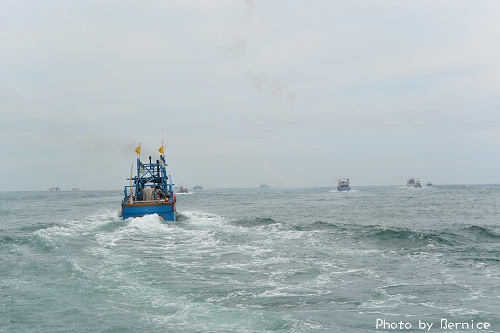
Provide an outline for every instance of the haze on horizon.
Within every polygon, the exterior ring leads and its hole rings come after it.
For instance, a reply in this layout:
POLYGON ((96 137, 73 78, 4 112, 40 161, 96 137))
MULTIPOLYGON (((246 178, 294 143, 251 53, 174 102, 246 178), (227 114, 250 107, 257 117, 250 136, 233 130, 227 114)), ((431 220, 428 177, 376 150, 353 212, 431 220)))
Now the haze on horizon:
POLYGON ((137 155, 134 150, 141 142, 143 162, 149 154, 155 158, 164 139, 166 157, 174 183, 192 187, 197 184, 210 188, 258 187, 262 182, 274 187, 300 187, 335 186, 339 177, 350 177, 352 186, 381 185, 404 185, 409 175, 436 184, 500 184, 500 151, 500 2, 491 0, 479 1, 306 1, 159 1, 155 0, 63 1, 8 0, 0 2, 0 136, 1 190, 45 190, 56 185, 65 191, 75 187, 85 190, 123 189, 137 155))

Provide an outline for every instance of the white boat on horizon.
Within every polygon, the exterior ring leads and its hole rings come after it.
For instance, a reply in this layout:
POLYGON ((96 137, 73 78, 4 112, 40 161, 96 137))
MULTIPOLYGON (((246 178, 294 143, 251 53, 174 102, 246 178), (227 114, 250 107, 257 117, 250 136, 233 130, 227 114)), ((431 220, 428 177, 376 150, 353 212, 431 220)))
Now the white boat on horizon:
POLYGON ((339 191, 349 191, 351 190, 349 180, 348 178, 342 178, 338 180, 338 184, 337 189, 339 191))
POLYGON ((408 187, 421 188, 420 179, 418 178, 409 177, 408 182, 407 180, 407 185, 408 187))

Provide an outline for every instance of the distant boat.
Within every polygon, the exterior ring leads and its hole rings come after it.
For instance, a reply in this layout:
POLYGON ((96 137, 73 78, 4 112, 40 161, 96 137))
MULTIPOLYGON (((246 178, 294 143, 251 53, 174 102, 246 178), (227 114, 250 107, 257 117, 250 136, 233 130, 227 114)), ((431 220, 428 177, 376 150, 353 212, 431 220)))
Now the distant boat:
POLYGON ((80 189, 78 188, 73 188, 72 191, 80 191, 80 189))
POLYGON ((338 184, 337 189, 339 191, 349 191, 351 190, 349 182, 349 179, 343 178, 342 178, 338 180, 338 184))
POLYGON ((203 188, 203 186, 199 185, 197 185, 193 187, 193 190, 202 190, 203 188))
POLYGON ((260 189, 268 189, 271 187, 269 185, 265 184, 261 184, 260 187, 260 189))
POLYGON ((412 177, 411 176, 407 182, 407 186, 410 187, 421 188, 420 180, 418 178, 416 179, 412 177))
POLYGON ((48 191, 52 191, 50 192, 55 191, 60 191, 60 188, 58 187, 53 187, 48 189, 50 190, 48 191))
POLYGON ((166 165, 164 155, 160 155, 160 159, 155 162, 151 162, 151 157, 149 157, 149 163, 142 163, 138 157, 137 162, 137 167, 136 176, 132 178, 132 171, 131 169, 130 185, 125 187, 124 194, 124 198, 122 202, 122 211, 123 219, 148 215, 157 214, 167 221, 175 221, 176 217, 176 198, 173 189, 173 185, 170 177, 170 184, 166 171, 166 165))
POLYGON ((187 193, 189 192, 187 187, 184 187, 182 184, 179 188, 178 193, 187 193))
POLYGON ((433 185, 430 181, 429 183, 428 181, 427 186, 433 186, 433 185))

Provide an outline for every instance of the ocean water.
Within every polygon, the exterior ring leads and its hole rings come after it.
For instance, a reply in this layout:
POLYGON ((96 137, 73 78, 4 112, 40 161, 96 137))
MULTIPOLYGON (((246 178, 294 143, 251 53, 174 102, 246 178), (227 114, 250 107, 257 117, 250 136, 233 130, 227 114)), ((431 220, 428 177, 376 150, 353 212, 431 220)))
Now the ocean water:
POLYGON ((179 220, 167 223, 155 215, 123 221, 119 216, 122 191, 36 192, 0 192, 0 332, 343 332, 424 331, 438 332, 461 331, 500 332, 500 185, 438 186, 415 189, 403 187, 354 187, 352 192, 338 192, 332 187, 300 189, 207 189, 177 196, 179 220))

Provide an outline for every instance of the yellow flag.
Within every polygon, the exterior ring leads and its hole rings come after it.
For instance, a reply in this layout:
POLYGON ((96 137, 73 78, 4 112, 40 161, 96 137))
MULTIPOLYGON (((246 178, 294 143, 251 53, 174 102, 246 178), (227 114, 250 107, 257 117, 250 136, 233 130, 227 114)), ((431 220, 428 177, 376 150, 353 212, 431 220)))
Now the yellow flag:
POLYGON ((162 146, 157 150, 162 154, 164 154, 164 150, 163 143, 162 141, 162 146))
POLYGON ((141 143, 135 150, 137 154, 140 154, 141 143))

